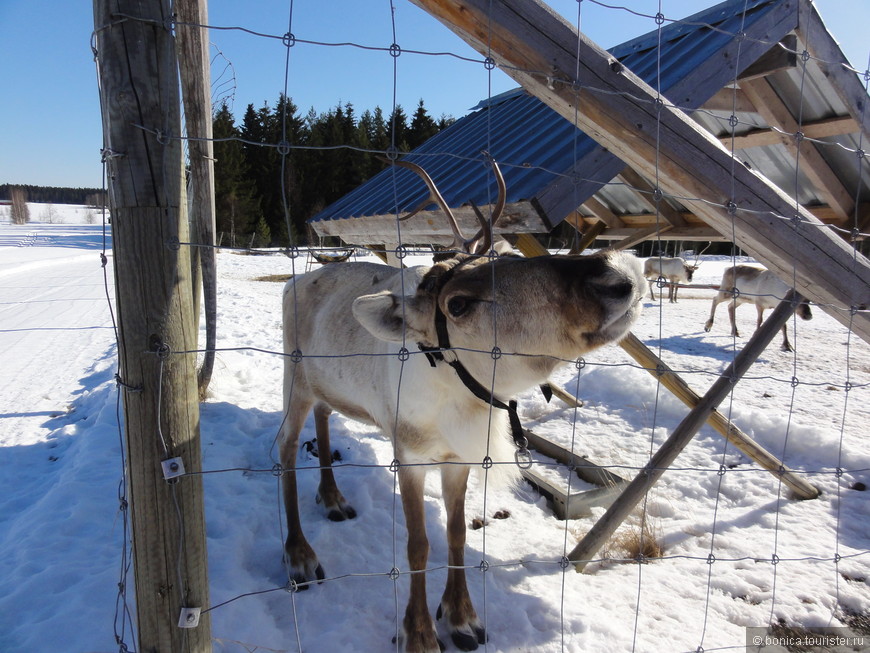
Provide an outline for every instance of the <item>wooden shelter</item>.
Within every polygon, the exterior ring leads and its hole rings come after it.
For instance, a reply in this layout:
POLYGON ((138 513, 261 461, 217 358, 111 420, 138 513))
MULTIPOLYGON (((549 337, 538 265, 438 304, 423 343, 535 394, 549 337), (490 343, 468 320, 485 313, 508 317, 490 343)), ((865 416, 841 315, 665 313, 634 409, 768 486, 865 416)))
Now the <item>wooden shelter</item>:
MULTIPOLYGON (((605 57, 612 71, 630 70, 657 91, 665 104, 683 113, 733 153, 734 164, 759 173, 823 222, 840 227, 845 235, 870 228, 870 162, 855 154, 870 138, 866 90, 809 1, 731 0, 613 48, 605 57)), ((483 101, 468 115, 405 157, 425 167, 437 182, 448 203, 471 229, 476 222, 471 206, 488 204, 493 190, 479 151, 486 149, 501 163, 508 185, 508 208, 499 231, 505 234, 546 233, 565 220, 579 230, 627 247, 649 238, 704 241, 732 241, 732 235, 710 224, 692 203, 656 190, 659 185, 649 172, 622 160, 604 143, 599 143, 530 92, 522 88, 483 101)), ((396 219, 426 198, 422 184, 405 171, 387 169, 314 217, 310 224, 320 236, 338 236, 347 243, 395 245, 399 242, 449 243, 449 231, 433 205, 417 217, 402 223, 399 236, 396 219)), ((586 98, 599 92, 595 88, 577 84, 575 109, 582 114, 586 98)), ((551 87, 567 85, 554 77, 544 82, 551 87)), ((660 174, 673 174, 664 160, 660 174)), ((723 175, 720 186, 726 190, 730 179, 723 175)))

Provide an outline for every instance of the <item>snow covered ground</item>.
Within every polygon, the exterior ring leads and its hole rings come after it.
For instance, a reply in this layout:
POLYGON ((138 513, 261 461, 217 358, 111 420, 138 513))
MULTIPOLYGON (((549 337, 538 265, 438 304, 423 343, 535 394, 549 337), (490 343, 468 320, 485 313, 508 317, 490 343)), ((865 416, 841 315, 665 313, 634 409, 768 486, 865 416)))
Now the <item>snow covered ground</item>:
MULTIPOLYGON (((744 650, 746 629, 780 621, 790 626, 851 626, 865 633, 870 613, 870 495, 863 489, 870 476, 870 347, 816 307, 813 321, 791 323, 794 355, 779 351, 779 337, 721 407, 742 429, 823 491, 815 501, 793 501, 778 480, 731 447, 710 427, 705 427, 649 495, 644 507, 649 527, 663 548, 662 559, 645 564, 622 560, 625 537, 617 537, 583 575, 559 566, 560 559, 594 523, 594 517, 561 522, 532 489, 495 490, 472 484, 466 513, 486 520, 487 527, 469 531, 467 562, 488 561, 488 571, 468 570, 470 592, 490 634, 487 652, 744 650), (497 510, 508 510, 509 519, 492 519, 497 510)), ((84 211, 57 205, 50 225, 32 208, 35 223, 16 227, 0 220, 0 462, 0 651, 116 652, 116 630, 131 651, 137 644, 117 595, 124 547, 118 489, 121 478, 121 451, 114 378, 116 349, 107 293, 114 305, 110 252, 105 285, 100 255, 103 245, 102 226, 86 224, 84 211)), ((233 470, 205 475, 212 628, 216 651, 388 651, 407 596, 407 579, 389 580, 390 568, 406 569, 403 519, 394 492, 391 446, 371 428, 335 417, 332 443, 343 459, 336 478, 359 516, 341 524, 327 521, 314 501, 317 471, 300 472, 303 524, 330 580, 304 593, 287 594, 281 561, 282 533, 274 443, 281 419, 281 367, 281 350, 280 283, 257 279, 306 271, 306 260, 219 253, 218 355, 210 396, 202 406, 202 438, 206 470, 233 470)), ((687 409, 616 345, 588 355, 582 371, 570 365, 555 379, 584 400, 578 411, 530 392, 519 399, 524 426, 628 477, 684 418, 687 409)), ((682 289, 678 305, 648 301, 634 333, 702 394, 753 332, 753 308, 738 309, 741 338, 730 337, 724 304, 710 333, 704 331, 712 290, 682 289)), ((431 474, 427 515, 431 543, 430 606, 440 597, 445 577, 444 513, 436 476, 431 474)), ((715 284, 731 259, 705 256, 694 282, 715 284)), ((637 532, 640 510, 621 532, 637 532)), ((303 451, 299 465, 316 467, 316 459, 303 451)), ((127 609, 134 614, 131 575, 127 609)), ((314 438, 311 423, 302 440, 314 438)))

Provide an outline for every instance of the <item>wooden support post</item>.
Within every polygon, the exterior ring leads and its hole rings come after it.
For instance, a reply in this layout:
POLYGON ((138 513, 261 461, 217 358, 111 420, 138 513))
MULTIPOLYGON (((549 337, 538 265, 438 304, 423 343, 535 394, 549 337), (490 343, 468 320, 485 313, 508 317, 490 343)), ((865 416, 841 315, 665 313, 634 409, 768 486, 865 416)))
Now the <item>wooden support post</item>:
MULTIPOLYGON (((789 469, 776 457, 758 444, 717 410, 712 408, 706 421, 730 443, 764 468, 780 478, 802 499, 814 499, 820 494, 819 490, 789 469)), ((631 333, 618 344, 678 398, 691 408, 697 407, 702 398, 678 375, 636 337, 631 333)))
POLYGON ((95 39, 111 210, 119 340, 119 373, 123 387, 128 473, 129 508, 131 516, 139 651, 176 651, 199 652, 212 650, 209 613, 200 614, 197 627, 183 608, 207 608, 209 601, 202 486, 198 404, 195 354, 178 353, 194 349, 195 340, 189 248, 178 244, 189 240, 185 207, 181 201, 183 175, 177 62, 168 0, 94 0, 95 39), (166 482, 161 462, 179 457, 188 474, 166 482))
POLYGON ((578 254, 591 246, 594 242, 603 232, 607 230, 607 226, 604 222, 599 221, 587 229, 587 230, 582 236, 580 240, 571 250, 571 254, 578 254))
POLYGON ((191 257, 193 273, 194 317, 198 324, 200 279, 205 304, 206 334, 205 352, 198 376, 198 391, 200 399, 204 399, 212 375, 215 355, 217 311, 215 237, 215 188, 209 45, 206 29, 208 18, 206 0, 175 0, 178 52, 190 167, 191 242, 203 246, 191 249, 191 257))
POLYGON ((796 304, 791 303, 801 298, 791 290, 786 297, 750 339, 745 348, 739 352, 726 370, 699 401, 640 472, 628 485, 621 495, 567 556, 581 572, 592 558, 687 445, 710 415, 731 391, 734 384, 740 379, 779 332, 794 311, 796 304))

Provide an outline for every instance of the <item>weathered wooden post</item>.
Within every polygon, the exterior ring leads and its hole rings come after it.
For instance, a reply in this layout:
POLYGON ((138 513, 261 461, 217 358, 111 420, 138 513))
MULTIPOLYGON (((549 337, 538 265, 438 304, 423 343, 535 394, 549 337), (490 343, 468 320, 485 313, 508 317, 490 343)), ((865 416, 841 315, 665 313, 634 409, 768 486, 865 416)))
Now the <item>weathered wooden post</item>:
POLYGON ((185 353, 195 347, 189 248, 179 244, 188 240, 186 212, 181 202, 183 177, 177 61, 168 0, 94 0, 95 48, 98 69, 111 210, 119 340, 119 374, 122 381, 134 560, 138 638, 137 650, 144 652, 203 651, 211 650, 209 614, 198 615, 198 609, 208 607, 208 591, 202 483, 199 475, 182 475, 167 481, 182 469, 193 473, 201 469, 195 355, 185 353))
POLYGON ((180 76, 187 134, 190 172, 191 242, 198 246, 191 251, 193 273, 194 317, 199 319, 199 282, 201 277, 206 316, 206 335, 205 352, 198 376, 199 397, 204 400, 213 370, 216 340, 216 316, 215 189, 209 46, 208 33, 204 26, 208 23, 207 0, 177 0, 174 4, 177 21, 176 31, 180 66, 180 76))

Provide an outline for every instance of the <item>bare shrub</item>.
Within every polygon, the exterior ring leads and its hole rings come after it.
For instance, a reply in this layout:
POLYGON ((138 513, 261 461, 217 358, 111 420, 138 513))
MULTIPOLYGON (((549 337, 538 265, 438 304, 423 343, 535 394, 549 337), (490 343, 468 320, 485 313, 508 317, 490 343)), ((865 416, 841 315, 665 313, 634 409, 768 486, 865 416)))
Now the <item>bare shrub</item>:
POLYGON ((40 216, 40 220, 48 224, 62 223, 63 221, 58 212, 52 204, 47 204, 43 209, 40 216))

